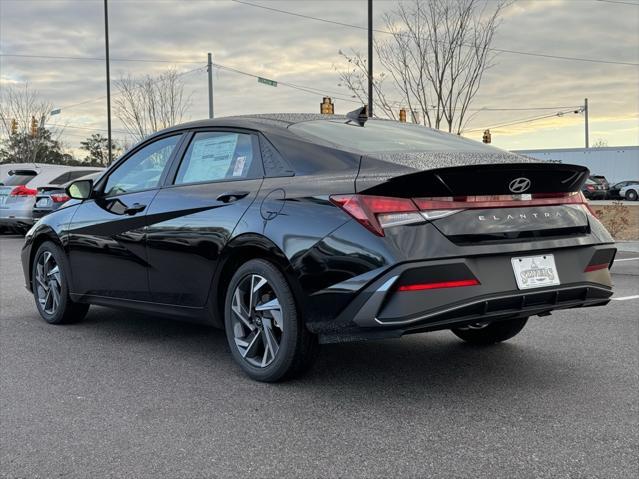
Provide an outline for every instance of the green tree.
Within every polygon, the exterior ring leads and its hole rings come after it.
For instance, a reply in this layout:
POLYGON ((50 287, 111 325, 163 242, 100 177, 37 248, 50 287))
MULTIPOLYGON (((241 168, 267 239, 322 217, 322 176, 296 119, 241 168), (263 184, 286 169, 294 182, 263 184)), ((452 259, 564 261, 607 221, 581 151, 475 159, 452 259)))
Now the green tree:
MULTIPOLYGON (((98 133, 99 134, 93 134, 84 141, 81 142, 81 148, 87 151, 88 155, 85 157, 84 161, 92 165, 99 166, 107 166, 109 161, 108 148, 108 138, 98 133)), ((121 154, 122 149, 116 141, 112 141, 111 148, 112 155, 114 159, 121 154)))
POLYGON ((16 163, 29 162, 55 164, 71 164, 76 163, 72 156, 61 151, 61 146, 60 142, 52 138, 51 132, 45 128, 40 127, 37 131, 37 134, 33 136, 29 133, 22 131, 16 133, 3 140, 0 149, 0 162, 5 163, 16 163))

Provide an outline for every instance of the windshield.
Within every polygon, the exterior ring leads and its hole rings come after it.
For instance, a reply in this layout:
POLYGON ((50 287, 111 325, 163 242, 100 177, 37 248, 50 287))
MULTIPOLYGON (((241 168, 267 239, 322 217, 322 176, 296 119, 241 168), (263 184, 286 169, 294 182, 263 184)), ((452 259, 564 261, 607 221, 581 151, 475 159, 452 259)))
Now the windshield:
POLYGON ((341 120, 314 120, 291 125, 289 129, 299 135, 308 139, 316 140, 348 150, 354 150, 365 153, 422 152, 446 152, 450 151, 467 152, 502 153, 503 151, 476 141, 469 140, 465 138, 418 125, 380 120, 368 120, 363 127, 341 120))

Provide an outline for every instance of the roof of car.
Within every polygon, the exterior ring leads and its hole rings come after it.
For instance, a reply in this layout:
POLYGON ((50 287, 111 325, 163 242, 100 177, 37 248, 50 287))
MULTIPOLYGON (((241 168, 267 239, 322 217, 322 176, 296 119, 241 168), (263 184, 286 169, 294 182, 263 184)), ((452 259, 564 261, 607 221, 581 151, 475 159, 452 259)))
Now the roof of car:
POLYGON ((308 121, 319 120, 345 120, 348 118, 343 115, 330 115, 307 113, 269 113, 265 114, 258 114, 231 116, 209 119, 199 120, 180 124, 166 129, 156 133, 153 136, 186 129, 213 127, 232 127, 245 128, 257 130, 276 130, 283 132, 292 124, 308 121))

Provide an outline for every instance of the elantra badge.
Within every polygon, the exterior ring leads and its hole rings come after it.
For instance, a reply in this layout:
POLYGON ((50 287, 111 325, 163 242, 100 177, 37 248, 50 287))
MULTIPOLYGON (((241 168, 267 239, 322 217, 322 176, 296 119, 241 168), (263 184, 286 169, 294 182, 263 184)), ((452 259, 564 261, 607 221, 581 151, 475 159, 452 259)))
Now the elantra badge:
POLYGON ((513 180, 509 183, 509 190, 513 193, 518 194, 523 193, 529 189, 531 185, 531 181, 527 178, 523 177, 520 177, 513 180))

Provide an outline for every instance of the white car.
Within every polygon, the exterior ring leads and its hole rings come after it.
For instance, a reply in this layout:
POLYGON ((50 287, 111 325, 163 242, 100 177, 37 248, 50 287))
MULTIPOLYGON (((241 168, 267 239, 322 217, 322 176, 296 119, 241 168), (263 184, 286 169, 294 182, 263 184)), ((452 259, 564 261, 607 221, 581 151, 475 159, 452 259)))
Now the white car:
POLYGON ((639 194, 639 182, 633 182, 622 187, 619 191, 619 196, 624 199, 631 201, 637 201, 639 194))
POLYGON ((5 176, 0 178, 0 228, 7 228, 20 231, 26 231, 34 222, 32 211, 39 187, 52 184, 62 184, 86 175, 102 171, 97 167, 71 167, 62 165, 36 164, 17 165, 9 170, 5 176))

